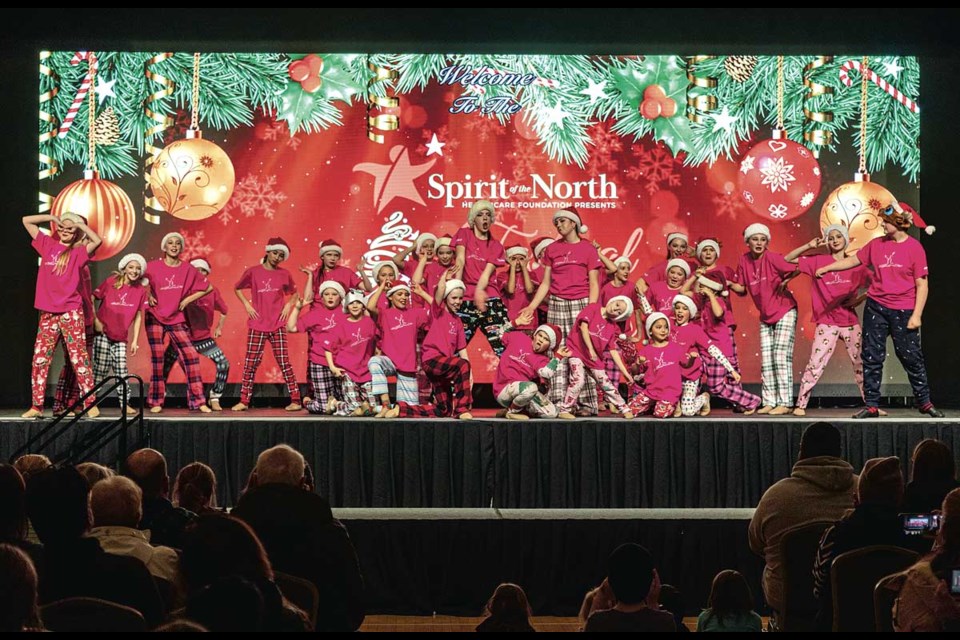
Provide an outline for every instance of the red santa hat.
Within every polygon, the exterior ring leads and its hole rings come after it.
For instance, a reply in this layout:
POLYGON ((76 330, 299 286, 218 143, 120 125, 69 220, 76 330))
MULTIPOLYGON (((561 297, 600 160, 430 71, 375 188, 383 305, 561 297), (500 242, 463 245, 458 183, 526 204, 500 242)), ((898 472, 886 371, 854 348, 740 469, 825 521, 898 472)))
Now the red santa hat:
POLYGON ((669 247, 671 243, 674 239, 682 239, 684 242, 689 243, 689 239, 686 233, 679 232, 673 232, 668 234, 666 238, 666 245, 669 247))
POLYGON ((927 225, 916 210, 906 202, 898 202, 900 212, 906 214, 913 225, 923 230, 927 235, 931 235, 936 232, 936 227, 933 225, 927 225))
POLYGON ((520 255, 527 256, 528 250, 524 247, 518 244, 514 244, 506 248, 505 253, 508 259, 515 255, 520 255))
POLYGON ((267 252, 272 251, 281 251, 284 255, 284 259, 288 259, 290 255, 290 250, 288 244, 279 236, 277 237, 270 237, 264 250, 267 252))
POLYGON ((343 251, 341 247, 338 242, 332 239, 328 239, 321 242, 319 246, 319 254, 321 257, 327 252, 336 252, 337 254, 342 256, 343 251))
POLYGON ((543 253, 549 245, 556 241, 554 239, 546 236, 535 239, 531 242, 530 246, 536 259, 540 260, 543 253))
POLYGON ((555 349, 563 338, 563 333, 560 327, 554 324, 545 323, 537 327, 535 331, 544 333, 548 338, 551 350, 555 349))
POLYGON ((575 207, 569 207, 556 211, 553 216, 554 223, 557 219, 564 218, 571 220, 577 225, 578 234, 582 234, 588 231, 587 225, 583 224, 579 213, 575 207))

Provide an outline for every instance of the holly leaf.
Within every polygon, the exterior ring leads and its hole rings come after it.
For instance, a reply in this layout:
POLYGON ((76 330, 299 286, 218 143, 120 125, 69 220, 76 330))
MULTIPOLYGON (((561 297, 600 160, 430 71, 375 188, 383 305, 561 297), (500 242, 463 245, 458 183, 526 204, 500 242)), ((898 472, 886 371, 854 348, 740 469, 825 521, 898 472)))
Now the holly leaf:
POLYGON ((342 56, 324 58, 324 68, 320 76, 322 83, 317 93, 328 101, 339 100, 351 105, 352 97, 363 92, 365 88, 362 84, 356 82, 346 65, 350 63, 342 56))
POLYGON ((316 103, 316 97, 312 94, 305 92, 298 82, 289 81, 286 89, 281 95, 281 101, 278 118, 286 120, 291 136, 295 134, 303 122, 309 118, 316 103))
POLYGON ((693 133, 685 114, 688 81, 685 67, 678 56, 671 55, 667 56, 646 56, 639 66, 638 79, 645 82, 644 88, 651 84, 657 84, 663 89, 667 97, 675 101, 676 111, 674 117, 658 117, 652 122, 655 139, 664 142, 675 156, 682 151, 689 151, 693 145, 693 133))
POLYGON ((634 110, 638 109, 643 97, 643 91, 649 83, 647 72, 637 67, 630 66, 625 68, 613 71, 612 78, 616 87, 620 92, 624 99, 634 110))
POLYGON ((670 149, 675 158, 681 152, 689 152, 693 145, 693 133, 688 120, 678 105, 678 114, 671 118, 659 117, 653 121, 654 134, 656 139, 665 143, 670 149))

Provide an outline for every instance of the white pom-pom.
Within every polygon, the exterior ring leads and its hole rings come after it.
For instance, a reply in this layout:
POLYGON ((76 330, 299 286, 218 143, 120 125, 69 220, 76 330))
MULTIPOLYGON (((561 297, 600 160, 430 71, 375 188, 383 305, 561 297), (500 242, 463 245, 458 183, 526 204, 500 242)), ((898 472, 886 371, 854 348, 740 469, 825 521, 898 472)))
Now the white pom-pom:
POLYGON ((729 294, 728 290, 724 290, 721 292, 721 296, 726 297, 729 295, 729 294))
POLYGON ((149 284, 149 279, 146 277, 141 277, 140 281, 142 286, 148 286, 149 284))
POLYGON ((642 342, 643 345, 648 345, 649 343, 650 342, 646 339, 642 340, 642 342))
POLYGON ((618 337, 619 340, 624 341, 628 338, 627 337, 625 333, 621 333, 618 337))
POLYGON ((585 233, 589 230, 587 225, 580 225, 579 230, 580 233, 585 233))
POLYGON ((925 233, 928 235, 932 235, 936 232, 936 227, 932 225, 928 225, 925 229, 925 233))

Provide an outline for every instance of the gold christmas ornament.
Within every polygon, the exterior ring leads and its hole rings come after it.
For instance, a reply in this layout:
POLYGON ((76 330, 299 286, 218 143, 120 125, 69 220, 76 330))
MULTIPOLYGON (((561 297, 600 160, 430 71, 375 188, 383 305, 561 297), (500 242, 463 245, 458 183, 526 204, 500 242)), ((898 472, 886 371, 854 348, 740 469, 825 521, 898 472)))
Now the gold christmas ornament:
POLYGON ((897 200, 892 193, 880 185, 869 181, 869 175, 857 174, 854 181, 842 185, 829 194, 822 208, 819 222, 822 233, 829 225, 836 224, 847 227, 850 241, 845 250, 847 255, 852 255, 871 240, 884 234, 883 226, 878 217, 879 212, 897 200))
POLYGON ((235 185, 235 172, 231 160, 219 146, 202 138, 200 130, 187 130, 187 139, 174 142, 165 147, 157 157, 150 171, 149 183, 155 198, 166 212, 180 219, 193 221, 206 219, 222 210, 233 193, 235 185))
POLYGON ((78 214, 86 218, 88 224, 102 239, 102 244, 94 254, 93 260, 105 260, 115 256, 125 249, 133 234, 135 227, 136 217, 132 201, 122 189, 114 183, 101 179, 96 171, 86 169, 83 179, 72 183, 63 189, 54 200, 50 214, 59 217, 68 212, 78 214))
POLYGON ((724 61, 724 68, 728 75, 735 81, 739 83, 746 82, 751 76, 757 64, 758 60, 757 56, 748 55, 744 56, 728 56, 724 61))

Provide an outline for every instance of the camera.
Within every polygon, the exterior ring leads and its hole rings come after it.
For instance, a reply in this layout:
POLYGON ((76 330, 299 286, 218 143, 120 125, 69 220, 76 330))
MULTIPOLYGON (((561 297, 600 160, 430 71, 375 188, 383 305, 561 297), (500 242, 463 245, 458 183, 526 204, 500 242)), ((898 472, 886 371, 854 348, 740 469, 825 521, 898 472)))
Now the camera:
POLYGON ((941 514, 902 514, 903 530, 906 535, 930 535, 934 534, 939 530, 941 517, 941 514))

